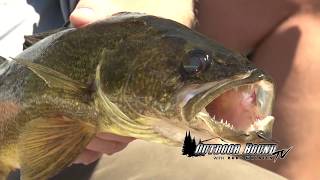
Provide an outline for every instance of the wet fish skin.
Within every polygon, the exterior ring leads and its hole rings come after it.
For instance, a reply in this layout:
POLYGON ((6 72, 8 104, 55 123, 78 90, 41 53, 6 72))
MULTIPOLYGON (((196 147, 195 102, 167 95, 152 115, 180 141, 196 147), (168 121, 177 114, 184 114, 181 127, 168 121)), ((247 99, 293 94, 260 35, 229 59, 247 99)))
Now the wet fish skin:
POLYGON ((157 17, 139 14, 119 14, 109 19, 94 23, 83 28, 65 30, 52 35, 28 48, 11 61, 5 61, 0 66, 0 179, 4 179, 9 171, 20 165, 23 180, 47 179, 69 165, 81 152, 97 132, 109 132, 166 144, 177 144, 177 138, 173 138, 179 130, 184 133, 191 120, 181 117, 181 109, 178 109, 177 94, 182 88, 190 84, 202 84, 227 79, 234 76, 248 73, 257 69, 244 57, 224 48, 220 45, 178 23, 157 17), (181 65, 190 51, 199 49, 209 54, 212 61, 207 70, 195 75, 191 75, 181 72, 181 65))

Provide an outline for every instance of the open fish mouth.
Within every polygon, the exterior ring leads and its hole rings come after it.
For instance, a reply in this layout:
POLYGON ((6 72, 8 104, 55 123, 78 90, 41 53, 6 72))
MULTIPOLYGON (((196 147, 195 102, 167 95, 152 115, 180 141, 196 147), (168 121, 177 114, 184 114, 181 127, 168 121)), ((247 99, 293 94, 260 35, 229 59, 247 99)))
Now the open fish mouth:
POLYGON ((274 119, 271 114, 274 98, 274 86, 271 79, 263 74, 265 73, 255 69, 250 72, 217 82, 211 82, 201 85, 193 85, 183 90, 179 98, 183 98, 180 104, 182 110, 181 113, 183 119, 190 122, 201 119, 205 121, 209 121, 209 129, 219 135, 223 135, 224 131, 229 131, 228 135, 232 134, 247 133, 251 131, 258 131, 263 132, 266 137, 271 138, 273 121, 274 119))

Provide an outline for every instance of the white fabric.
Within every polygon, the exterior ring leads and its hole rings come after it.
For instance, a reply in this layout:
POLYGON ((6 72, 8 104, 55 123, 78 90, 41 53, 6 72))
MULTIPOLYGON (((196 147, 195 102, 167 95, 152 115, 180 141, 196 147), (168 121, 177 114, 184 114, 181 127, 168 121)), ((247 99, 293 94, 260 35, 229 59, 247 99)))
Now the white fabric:
POLYGON ((9 57, 9 56, 13 57, 22 51, 22 45, 24 41, 24 34, 32 34, 33 30, 33 24, 39 22, 39 15, 35 11, 33 7, 29 5, 26 1, 18 0, 0 0, 0 15, 1 19, 0 24, 1 22, 0 29, 0 55, 4 57, 9 57))

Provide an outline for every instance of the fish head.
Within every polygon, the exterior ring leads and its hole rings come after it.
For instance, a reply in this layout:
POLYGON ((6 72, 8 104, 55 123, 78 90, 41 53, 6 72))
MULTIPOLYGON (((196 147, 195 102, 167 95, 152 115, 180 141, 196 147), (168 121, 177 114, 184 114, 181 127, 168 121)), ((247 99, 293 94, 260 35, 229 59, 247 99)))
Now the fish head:
POLYGON ((119 62, 119 58, 125 57, 117 67, 107 63, 103 66, 102 79, 105 86, 104 91, 110 98, 110 87, 118 86, 114 101, 130 119, 141 119, 145 122, 149 122, 156 133, 166 138, 182 142, 186 131, 191 131, 193 135, 198 135, 202 138, 219 137, 235 142, 258 141, 262 139, 257 134, 261 134, 266 138, 271 138, 274 119, 271 115, 274 98, 274 85, 271 77, 253 65, 245 56, 227 49, 218 43, 182 25, 170 20, 149 16, 134 17, 135 25, 140 23, 148 27, 146 31, 142 29, 131 37, 127 36, 124 47, 112 56, 118 58, 115 62, 119 62), (113 79, 118 76, 116 81, 113 79), (109 69, 105 67, 114 67, 109 69))

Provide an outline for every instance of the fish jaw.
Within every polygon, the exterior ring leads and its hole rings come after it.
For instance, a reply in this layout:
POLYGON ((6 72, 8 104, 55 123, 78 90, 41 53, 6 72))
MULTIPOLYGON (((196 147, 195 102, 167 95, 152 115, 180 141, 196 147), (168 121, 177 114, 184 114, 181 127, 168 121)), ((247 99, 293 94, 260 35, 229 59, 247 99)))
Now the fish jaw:
POLYGON ((205 129, 213 137, 217 137, 234 142, 241 143, 262 141, 267 139, 271 140, 274 117, 271 116, 274 98, 274 86, 272 80, 261 71, 256 69, 252 70, 252 71, 223 80, 215 82, 210 82, 192 89, 193 90, 188 89, 189 92, 182 92, 178 98, 180 101, 181 115, 182 119, 195 129, 205 129), (261 137, 256 133, 262 133, 261 137))
MULTIPOLYGON (((176 146, 180 146, 182 144, 186 131, 190 131, 193 136, 197 139, 205 139, 216 138, 216 142, 221 142, 219 138, 231 142, 239 143, 256 142, 262 142, 266 140, 271 140, 272 131, 274 119, 271 113, 274 96, 274 86, 271 79, 258 70, 254 70, 245 74, 235 76, 231 78, 217 82, 211 82, 197 87, 192 90, 192 88, 187 88, 181 91, 177 96, 177 109, 181 109, 175 117, 168 118, 164 116, 157 116, 150 114, 139 115, 139 118, 133 120, 118 108, 116 104, 112 103, 98 87, 97 107, 102 110, 100 113, 105 114, 100 127, 100 132, 109 132, 120 135, 129 136, 148 141, 158 143, 176 146), (239 91, 239 93, 246 93, 246 90, 251 90, 251 86, 255 91, 255 99, 258 111, 254 111, 260 118, 254 119, 250 119, 251 124, 247 124, 245 129, 232 125, 232 121, 218 119, 219 117, 215 117, 209 109, 211 103, 227 92, 231 90, 239 91), (262 132, 262 138, 257 134, 262 132), (117 119, 106 118, 111 116, 117 119), (264 137, 267 139, 262 139, 264 137)), ((248 121, 245 118, 241 121, 248 121)), ((245 100, 246 96, 242 96, 245 100)))

